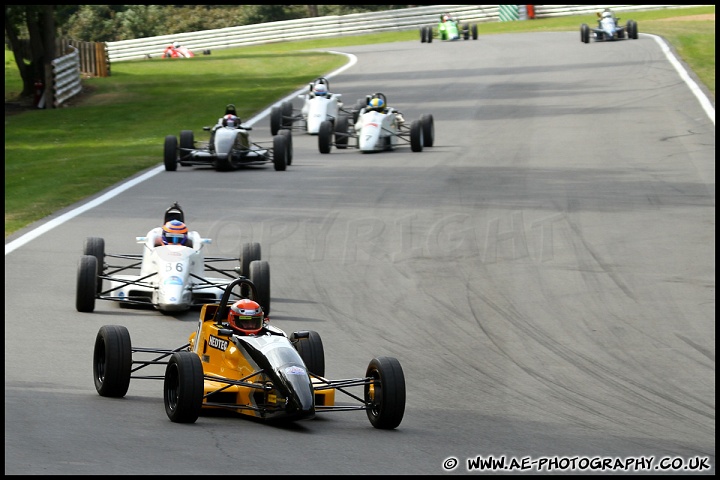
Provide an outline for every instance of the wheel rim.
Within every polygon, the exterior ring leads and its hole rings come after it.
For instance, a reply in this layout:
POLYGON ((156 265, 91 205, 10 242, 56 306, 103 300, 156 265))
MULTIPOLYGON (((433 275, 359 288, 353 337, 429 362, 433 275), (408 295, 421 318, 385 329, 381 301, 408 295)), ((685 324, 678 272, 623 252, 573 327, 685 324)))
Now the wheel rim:
POLYGON ((166 400, 168 408, 171 412, 175 412, 177 408, 178 398, 178 379, 179 377, 176 364, 169 368, 166 376, 167 380, 165 395, 166 400))
POLYGON ((99 384, 103 384, 105 377, 105 350, 104 345, 100 344, 96 350, 95 359, 95 378, 99 384))
POLYGON ((370 375, 372 382, 366 386, 365 394, 368 404, 369 411, 373 416, 377 416, 381 413, 382 395, 382 387, 379 376, 377 371, 373 371, 370 375))

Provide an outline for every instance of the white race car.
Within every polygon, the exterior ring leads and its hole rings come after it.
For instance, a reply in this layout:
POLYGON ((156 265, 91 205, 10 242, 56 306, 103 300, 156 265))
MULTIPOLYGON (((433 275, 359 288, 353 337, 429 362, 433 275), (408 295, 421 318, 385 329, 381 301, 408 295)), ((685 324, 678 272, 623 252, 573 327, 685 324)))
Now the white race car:
POLYGON ((386 96, 382 93, 376 93, 366 97, 365 101, 359 99, 353 110, 352 124, 347 116, 341 115, 334 124, 326 120, 321 124, 318 136, 318 144, 320 153, 326 154, 330 152, 333 145, 340 149, 357 148, 364 153, 392 150, 398 145, 410 144, 412 152, 421 152, 424 147, 432 147, 434 143, 434 120, 432 114, 424 114, 417 120, 411 122, 408 127, 401 113, 391 107, 387 106, 386 96), (356 140, 352 143, 348 140, 356 140))
POLYGON ((272 107, 270 116, 271 134, 276 135, 284 129, 291 129, 295 128, 303 130, 307 134, 314 135, 318 134, 322 122, 329 121, 334 123, 341 114, 352 114, 343 109, 343 105, 340 94, 329 92, 329 81, 323 77, 319 77, 309 84, 307 92, 297 96, 303 100, 303 105, 299 112, 295 110, 291 102, 283 102, 278 106, 272 107))
POLYGON ((164 144, 164 163, 166 171, 176 171, 178 164, 182 166, 212 166, 219 171, 230 171, 241 167, 271 163, 276 171, 285 171, 288 165, 292 165, 293 151, 292 138, 290 130, 284 130, 273 136, 272 142, 252 142, 250 136, 251 126, 243 125, 236 114, 234 105, 230 104, 226 108, 226 114, 218 120, 216 125, 203 127, 204 131, 210 131, 209 141, 196 141, 192 130, 181 130, 179 138, 173 135, 166 136, 164 144))
MULTIPOLYGON (((122 306, 151 306, 163 313, 181 311, 220 301, 227 285, 240 277, 248 278, 258 287, 260 302, 266 314, 270 312, 270 273, 268 261, 261 260, 260 243, 252 242, 242 244, 240 258, 224 257, 207 257, 204 253, 204 245, 211 243, 211 239, 201 237, 197 231, 189 231, 185 245, 165 244, 161 241, 162 228, 158 227, 150 231, 146 236, 136 237, 138 243, 143 245, 143 254, 107 254, 104 250, 104 239, 100 237, 87 237, 77 273, 76 309, 81 312, 94 312, 96 299, 116 301, 122 306), (217 268, 215 264, 229 261, 238 262, 239 265, 229 268, 217 268), (114 265, 108 263, 110 258, 123 260, 122 264, 114 265), (217 277, 206 276, 208 271, 223 276, 217 277)), ((166 211, 164 224, 173 220, 184 222, 184 213, 176 203, 166 211)))

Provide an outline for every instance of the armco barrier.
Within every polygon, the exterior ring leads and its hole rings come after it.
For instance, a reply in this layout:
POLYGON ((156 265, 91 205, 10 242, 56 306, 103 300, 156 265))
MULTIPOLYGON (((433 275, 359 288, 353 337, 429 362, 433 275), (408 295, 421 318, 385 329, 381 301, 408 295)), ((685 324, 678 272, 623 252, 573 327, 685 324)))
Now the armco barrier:
MULTIPOLYGON (((450 12, 462 22, 482 23, 500 20, 500 5, 433 5, 403 9, 336 16, 327 16, 267 23, 144 38, 106 43, 108 63, 159 57, 168 45, 176 41, 196 52, 267 43, 337 37, 381 32, 410 30, 436 24, 441 13, 450 12)), ((608 5, 533 5, 534 18, 545 18, 557 16, 593 14, 608 5)), ((686 7, 681 5, 611 5, 614 11, 648 10, 686 7)), ((518 6, 514 4, 511 9, 516 13, 514 20, 518 20, 518 6)))

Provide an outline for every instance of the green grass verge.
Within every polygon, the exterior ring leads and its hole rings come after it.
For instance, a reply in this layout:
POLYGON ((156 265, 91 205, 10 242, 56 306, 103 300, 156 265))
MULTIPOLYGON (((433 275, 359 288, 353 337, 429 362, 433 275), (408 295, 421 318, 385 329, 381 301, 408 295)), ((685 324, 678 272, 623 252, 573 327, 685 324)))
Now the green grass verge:
MULTIPOLYGON (((235 103, 241 118, 247 119, 317 76, 331 72, 345 63, 345 58, 308 50, 364 44, 419 40, 417 30, 254 46, 215 51, 209 56, 199 56, 190 61, 160 59, 114 63, 111 77, 83 80, 87 93, 72 101, 70 108, 33 110, 5 117, 5 237, 57 211, 105 189, 162 161, 162 141, 167 134, 214 123, 227 103, 235 103)), ((690 20, 690 16, 715 13, 715 6, 623 13, 623 20, 631 18, 637 21, 640 33, 653 33, 664 37, 698 76, 715 98, 715 20, 690 20)), ((480 35, 537 31, 578 31, 580 23, 595 23, 595 15, 478 24, 480 35)), ((5 100, 15 100, 22 88, 12 52, 5 51, 5 100)), ((257 141, 266 135, 258 132, 257 141)))

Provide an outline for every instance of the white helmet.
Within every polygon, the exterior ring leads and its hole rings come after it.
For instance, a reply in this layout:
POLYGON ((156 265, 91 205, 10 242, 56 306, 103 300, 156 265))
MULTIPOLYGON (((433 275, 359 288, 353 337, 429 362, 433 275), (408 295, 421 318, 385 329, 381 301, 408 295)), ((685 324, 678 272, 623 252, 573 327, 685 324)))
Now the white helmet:
POLYGON ((323 96, 327 94, 328 92, 327 85, 323 83, 320 83, 315 85, 314 89, 314 93, 317 95, 323 96))
POLYGON ((179 48, 181 46, 179 42, 175 41, 174 43, 173 41, 173 47, 175 48, 179 48))
POLYGON ((612 13, 608 11, 604 11, 602 14, 603 19, 604 18, 608 18, 612 17, 612 13))

